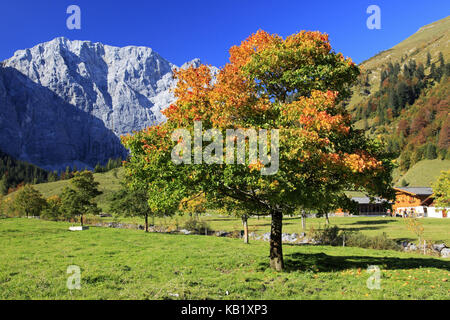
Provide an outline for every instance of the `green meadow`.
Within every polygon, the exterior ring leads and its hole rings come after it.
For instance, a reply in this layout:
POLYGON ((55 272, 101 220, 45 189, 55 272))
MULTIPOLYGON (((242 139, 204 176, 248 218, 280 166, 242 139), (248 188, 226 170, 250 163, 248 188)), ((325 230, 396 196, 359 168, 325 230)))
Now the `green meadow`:
MULTIPOLYGON (((400 218, 382 217, 330 217, 330 224, 343 228, 361 232, 369 236, 379 235, 384 232, 393 240, 417 241, 417 236, 407 229, 405 220, 400 218)), ((100 183, 99 188, 103 194, 94 199, 105 213, 110 211, 110 198, 112 194, 120 189, 120 179, 123 175, 123 168, 118 168, 105 173, 94 173, 95 180, 100 183)), ((443 242, 450 245, 450 219, 431 219, 420 219, 424 227, 424 235, 426 239, 435 242, 443 242)), ((237 231, 242 230, 242 221, 232 216, 222 216, 213 211, 209 211, 205 214, 201 215, 200 219, 208 224, 211 230, 218 231, 237 231)), ((308 232, 311 227, 316 228, 325 227, 325 218, 308 218, 306 222, 306 230, 303 230, 300 217, 284 217, 283 232, 292 233, 308 232)), ((424 163, 425 165, 434 164, 432 173, 440 172, 450 161, 430 160, 432 161, 423 161, 416 165, 414 170, 407 174, 408 182, 413 177, 417 178, 422 171, 422 176, 431 176, 427 170, 419 164, 424 163)), ((61 181, 39 184, 33 186, 46 197, 60 194, 65 186, 69 185, 70 179, 61 181)), ((155 225, 169 227, 173 229, 182 228, 189 216, 174 215, 173 217, 155 218, 155 225)), ((249 231, 261 234, 270 231, 270 217, 249 218, 249 231)), ((143 218, 124 217, 106 218, 90 217, 91 221, 102 222, 109 222, 113 221, 144 225, 143 218)), ((349 196, 363 196, 359 193, 349 192, 349 196)))
POLYGON ((18 218, 0 219, 0 299, 328 299, 448 299, 450 295, 450 260, 409 253, 344 247, 283 245, 286 267, 285 272, 276 272, 268 267, 269 244, 262 241, 252 241, 248 246, 238 239, 188 235, 146 233, 142 231, 91 227, 87 232, 68 232, 69 223, 18 218), (69 290, 66 285, 68 277, 67 268, 72 265, 79 266, 81 271, 81 289, 69 290), (369 289, 367 283, 376 275, 366 271, 372 265, 379 267, 379 289, 369 289))
POLYGON ((411 187, 431 187, 437 180, 442 171, 446 171, 450 170, 450 160, 443 160, 435 159, 433 160, 423 160, 417 163, 411 168, 402 176, 400 176, 398 170, 395 171, 393 177, 399 186, 402 179, 411 187))
MULTIPOLYGON (((386 233, 389 238, 398 241, 405 241, 416 242, 418 239, 416 234, 408 230, 406 220, 401 218, 383 217, 330 217, 330 225, 335 225, 342 229, 361 232, 368 236, 374 236, 386 233)), ((422 223, 424 230, 424 238, 430 241, 450 244, 450 219, 442 219, 427 218, 418 220, 422 223)), ((199 217, 200 220, 206 222, 210 229, 216 231, 226 231, 228 232, 239 231, 243 229, 241 220, 232 216, 222 216, 211 212, 199 217)), ((311 228, 318 229, 325 227, 325 218, 307 218, 305 231, 302 229, 301 218, 295 216, 291 217, 287 216, 283 220, 283 232, 288 233, 294 233, 309 232, 311 228)), ((174 215, 176 216, 163 218, 155 217, 155 226, 163 226, 172 230, 183 228, 184 223, 190 218, 186 215, 174 215)), ((249 232, 254 232, 259 235, 270 231, 270 227, 271 221, 270 217, 261 217, 248 219, 249 228, 249 232)), ((94 218, 95 221, 130 223, 144 225, 144 219, 137 217, 131 217, 129 218, 119 217, 117 218, 94 218)))

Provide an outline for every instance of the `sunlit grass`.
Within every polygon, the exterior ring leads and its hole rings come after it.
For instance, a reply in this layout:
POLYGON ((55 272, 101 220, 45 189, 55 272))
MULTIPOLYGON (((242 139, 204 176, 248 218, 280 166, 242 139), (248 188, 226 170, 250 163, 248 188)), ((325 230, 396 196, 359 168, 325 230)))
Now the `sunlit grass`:
POLYGON ((321 246, 284 246, 286 272, 278 273, 268 268, 268 242, 254 242, 246 246, 238 239, 146 233, 136 230, 94 228, 81 232, 68 232, 68 223, 62 223, 14 218, 0 220, 0 299, 449 299, 450 262, 442 259, 389 251, 321 246), (67 290, 66 283, 68 276, 66 272, 69 265, 78 265, 81 269, 81 290, 67 290), (369 290, 366 283, 370 275, 366 270, 369 265, 377 265, 381 271, 380 290, 369 290))
MULTIPOLYGON (((397 241, 417 241, 417 235, 408 230, 405 219, 400 218, 382 217, 330 217, 330 224, 339 226, 341 228, 350 230, 359 231, 369 236, 381 235, 382 233, 386 233, 388 237, 397 241)), ((442 219, 426 218, 420 220, 424 227, 424 235, 426 239, 435 242, 443 242, 450 245, 450 219, 442 219)), ((205 215, 202 215, 198 218, 207 222, 212 230, 219 231, 237 231, 242 230, 242 221, 238 218, 231 216, 224 216, 218 215, 213 212, 210 212, 205 215)), ((299 233, 304 232, 308 233, 311 227, 316 228, 321 228, 325 226, 325 218, 306 218, 306 229, 303 231, 300 217, 291 217, 285 216, 283 226, 283 232, 290 233, 299 233)), ((249 218, 249 231, 261 234, 270 231, 270 227, 271 221, 270 217, 249 218)), ((160 218, 155 218, 155 225, 176 228, 182 228, 184 223, 190 217, 176 215, 172 217, 160 218)), ((136 224, 144 224, 143 219, 138 217, 126 218, 121 217, 117 218, 113 218, 97 219, 100 221, 114 221, 136 224)))

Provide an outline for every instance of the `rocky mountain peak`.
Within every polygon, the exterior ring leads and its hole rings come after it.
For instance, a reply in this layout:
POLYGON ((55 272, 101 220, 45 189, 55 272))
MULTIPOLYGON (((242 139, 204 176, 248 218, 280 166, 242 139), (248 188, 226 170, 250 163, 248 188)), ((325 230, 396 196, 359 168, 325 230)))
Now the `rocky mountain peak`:
MULTIPOLYGON (((0 70, 0 149, 19 159, 27 161, 47 169, 62 169, 67 165, 78 163, 77 168, 84 166, 92 168, 97 162, 102 163, 113 157, 123 156, 125 152, 118 139, 121 135, 159 123, 165 120, 160 112, 175 100, 171 89, 176 85, 172 70, 177 67, 162 57, 151 48, 139 46, 116 47, 90 41, 70 40, 64 37, 59 37, 50 41, 39 44, 31 48, 17 51, 13 57, 4 61, 0 70), (81 128, 79 121, 83 121, 81 128)), ((201 63, 198 58, 186 63, 182 67, 197 66, 201 63)), ((212 68, 212 72, 216 73, 217 69, 212 68)))

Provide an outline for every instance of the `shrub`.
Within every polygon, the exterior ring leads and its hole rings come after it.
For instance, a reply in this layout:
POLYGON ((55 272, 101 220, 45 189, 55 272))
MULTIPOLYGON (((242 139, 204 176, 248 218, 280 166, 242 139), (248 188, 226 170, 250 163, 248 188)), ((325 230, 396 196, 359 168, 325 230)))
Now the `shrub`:
POLYGON ((360 233, 362 232, 341 230, 336 226, 326 226, 322 229, 311 229, 310 233, 312 238, 324 245, 328 245, 337 246, 345 244, 345 246, 375 249, 382 250, 400 250, 400 246, 396 242, 391 239, 389 239, 385 233, 372 237, 360 233))
POLYGON ((57 221, 62 219, 63 218, 60 211, 61 205, 61 199, 60 197, 55 195, 50 197, 46 199, 47 204, 41 214, 41 217, 47 220, 57 221))
POLYGON ((15 194, 3 198, 2 202, 0 204, 0 212, 1 210, 3 216, 11 218, 12 217, 18 217, 19 213, 14 204, 15 194))
POLYGON ((205 221, 201 221, 201 220, 194 217, 190 217, 185 223, 183 226, 183 228, 189 230, 189 231, 193 231, 197 233, 204 234, 206 229, 206 233, 207 232, 211 231, 210 226, 205 221))
POLYGON ((86 216, 84 221, 85 221, 86 224, 89 224, 94 225, 98 224, 102 222, 101 218, 97 217, 99 216, 91 215, 87 215, 89 216, 86 216))
POLYGON ((367 236, 359 232, 345 232, 345 242, 346 246, 355 247, 375 249, 382 250, 400 250, 400 246, 396 242, 391 239, 389 239, 385 233, 372 237, 367 236))
POLYGON ((400 250, 400 246, 393 240, 388 238, 385 232, 381 235, 378 235, 371 238, 371 244, 370 248, 374 249, 385 250, 400 250))
POLYGON ((325 228, 323 229, 312 229, 311 237, 322 244, 335 246, 341 244, 342 244, 342 236, 340 232, 340 229, 336 226, 325 226, 325 228))

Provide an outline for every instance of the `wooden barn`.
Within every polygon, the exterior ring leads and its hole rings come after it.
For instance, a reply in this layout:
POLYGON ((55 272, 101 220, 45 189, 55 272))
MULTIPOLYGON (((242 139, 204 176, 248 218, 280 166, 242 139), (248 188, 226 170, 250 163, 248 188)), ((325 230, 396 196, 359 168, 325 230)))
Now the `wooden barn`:
POLYGON ((352 200, 357 202, 358 203, 359 211, 359 215, 365 216, 363 215, 373 216, 384 215, 388 214, 389 207, 389 203, 385 200, 383 199, 377 198, 371 201, 372 200, 368 197, 353 197, 352 200))
MULTIPOLYGON (((352 200, 358 204, 359 216, 380 216, 390 214, 390 203, 385 200, 380 198, 372 199, 372 200, 368 197, 352 197, 352 200)), ((348 216, 349 214, 348 212, 344 212, 342 209, 338 209, 334 214, 337 216, 348 216)))
POLYGON ((448 208, 438 208, 434 207, 434 197, 432 188, 426 187, 395 187, 396 193, 396 199, 393 208, 394 215, 404 217, 408 216, 417 217, 423 217, 448 218, 448 208))

